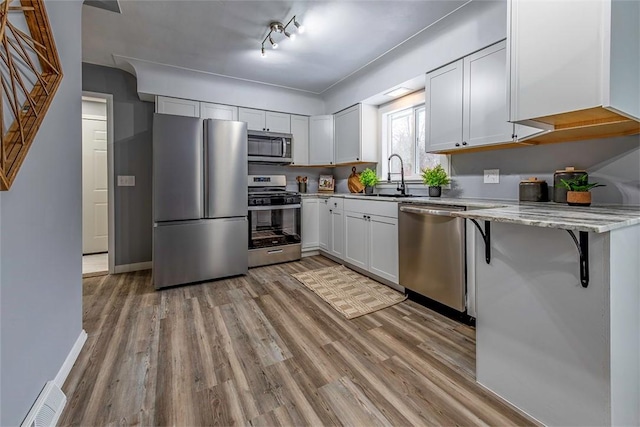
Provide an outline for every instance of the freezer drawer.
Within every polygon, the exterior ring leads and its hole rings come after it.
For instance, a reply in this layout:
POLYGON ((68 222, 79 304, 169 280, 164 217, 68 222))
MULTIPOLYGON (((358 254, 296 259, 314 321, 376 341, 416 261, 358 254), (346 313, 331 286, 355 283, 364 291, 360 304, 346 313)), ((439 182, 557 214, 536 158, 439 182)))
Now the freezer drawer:
POLYGON ((246 217, 235 218, 213 219, 155 224, 153 238, 153 281, 156 289, 182 284, 208 280, 235 275, 246 274, 248 270, 248 226, 246 217))

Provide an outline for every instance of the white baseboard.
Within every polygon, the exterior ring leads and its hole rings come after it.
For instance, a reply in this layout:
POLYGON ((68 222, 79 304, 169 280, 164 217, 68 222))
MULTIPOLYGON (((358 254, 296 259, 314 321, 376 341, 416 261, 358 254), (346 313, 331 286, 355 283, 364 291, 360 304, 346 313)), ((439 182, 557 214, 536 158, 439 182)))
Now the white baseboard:
POLYGON ((148 262, 134 263, 132 264, 116 265, 114 269, 115 274, 125 273, 138 271, 152 269, 152 262, 150 261, 148 262))
POLYGON ((66 358, 63 364, 55 377, 54 382, 61 389, 74 364, 79 355, 82 348, 87 339, 87 332, 83 329, 77 339, 66 358))
POLYGON ((302 251, 301 256, 304 257, 319 255, 320 253, 320 251, 316 249, 308 249, 302 251))

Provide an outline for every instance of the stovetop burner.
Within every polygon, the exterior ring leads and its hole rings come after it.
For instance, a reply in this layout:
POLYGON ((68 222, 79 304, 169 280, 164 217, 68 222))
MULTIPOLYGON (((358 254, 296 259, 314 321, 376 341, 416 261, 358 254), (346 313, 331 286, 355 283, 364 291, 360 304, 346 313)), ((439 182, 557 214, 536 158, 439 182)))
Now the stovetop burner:
POLYGON ((264 176, 250 175, 248 182, 248 206, 270 206, 300 204, 301 198, 299 192, 286 191, 286 177, 282 175, 264 176))

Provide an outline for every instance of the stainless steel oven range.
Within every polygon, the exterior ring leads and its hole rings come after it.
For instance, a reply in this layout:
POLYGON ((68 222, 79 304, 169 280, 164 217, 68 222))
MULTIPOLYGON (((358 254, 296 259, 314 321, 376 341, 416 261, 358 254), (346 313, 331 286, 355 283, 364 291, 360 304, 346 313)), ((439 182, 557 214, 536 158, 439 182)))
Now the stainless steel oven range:
POLYGON ((301 259, 301 198, 299 193, 286 191, 286 177, 282 175, 249 175, 248 182, 249 240, 248 244, 249 252, 249 267, 254 267, 297 260, 301 259))

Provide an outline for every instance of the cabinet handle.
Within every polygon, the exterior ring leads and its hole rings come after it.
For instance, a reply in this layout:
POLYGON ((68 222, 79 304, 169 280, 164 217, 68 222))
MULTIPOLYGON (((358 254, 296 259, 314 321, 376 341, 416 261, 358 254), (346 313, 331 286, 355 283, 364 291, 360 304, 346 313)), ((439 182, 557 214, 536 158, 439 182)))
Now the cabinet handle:
POLYGON ((334 203, 334 206, 337 207, 337 203, 338 202, 334 203))
POLYGON ((371 219, 370 216, 367 216, 367 220, 370 220, 371 219))
POLYGON ((460 146, 460 143, 455 143, 455 146, 458 147, 460 146))
POLYGON ((329 212, 332 212, 334 210, 330 209, 329 212))
POLYGON ((267 129, 265 128, 261 129, 264 131, 267 129))
POLYGON ((357 158, 356 157, 356 161, 359 161, 361 159, 357 158))
POLYGON ((363 215, 363 219, 366 219, 367 218, 366 215, 363 215))
POLYGON ((267 127, 267 131, 270 131, 269 127, 268 129, 267 127))
POLYGON ((466 146, 468 144, 466 143, 468 142, 464 141, 463 140, 462 145, 466 146))

